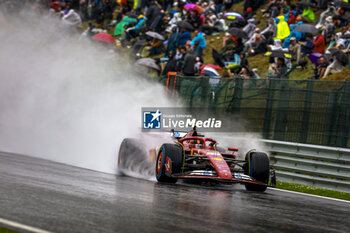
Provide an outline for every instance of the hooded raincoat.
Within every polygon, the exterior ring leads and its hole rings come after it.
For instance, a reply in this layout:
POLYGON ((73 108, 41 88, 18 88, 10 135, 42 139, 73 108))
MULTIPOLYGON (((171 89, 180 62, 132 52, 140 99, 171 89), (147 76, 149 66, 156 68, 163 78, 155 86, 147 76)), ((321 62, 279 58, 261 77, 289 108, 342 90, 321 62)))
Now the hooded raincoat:
POLYGON ((275 39, 279 39, 281 40, 287 38, 290 34, 290 30, 288 24, 285 20, 285 17, 283 16, 278 16, 279 22, 277 25, 277 33, 275 39))
POLYGON ((308 7, 304 9, 302 15, 302 16, 306 17, 312 21, 315 21, 315 17, 314 13, 310 7, 308 7))

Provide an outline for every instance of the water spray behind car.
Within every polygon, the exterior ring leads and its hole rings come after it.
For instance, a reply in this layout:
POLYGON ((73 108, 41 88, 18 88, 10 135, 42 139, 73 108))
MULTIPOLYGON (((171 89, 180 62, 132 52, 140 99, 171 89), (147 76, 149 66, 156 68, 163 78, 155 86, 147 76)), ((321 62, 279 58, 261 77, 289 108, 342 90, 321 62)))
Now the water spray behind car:
POLYGON ((151 82, 144 77, 138 77, 132 73, 134 68, 127 63, 125 58, 116 56, 104 47, 92 42, 79 40, 79 35, 67 35, 60 25, 60 21, 46 16, 37 16, 32 12, 28 11, 12 16, 6 15, 0 31, 0 144, 0 150, 34 156, 90 169, 111 173, 115 173, 117 168, 117 158, 119 146, 124 137, 136 137, 141 123, 141 106, 175 106, 163 96, 164 89, 156 83, 151 82))

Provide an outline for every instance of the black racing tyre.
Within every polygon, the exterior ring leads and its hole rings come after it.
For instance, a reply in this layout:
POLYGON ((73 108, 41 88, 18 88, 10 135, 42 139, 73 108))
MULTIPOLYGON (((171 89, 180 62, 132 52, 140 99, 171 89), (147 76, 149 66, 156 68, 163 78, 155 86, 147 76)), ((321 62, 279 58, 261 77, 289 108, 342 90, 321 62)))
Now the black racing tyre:
MULTIPOLYGON (((268 156, 264 153, 260 152, 251 152, 247 154, 245 159, 246 161, 243 168, 244 168, 245 174, 250 176, 258 181, 259 181, 266 184, 267 185, 269 180, 269 175, 270 167, 269 160, 268 156)), ((264 192, 268 186, 246 183, 245 186, 247 191, 255 191, 264 192)))
POLYGON ((144 161, 144 153, 141 148, 140 142, 136 139, 131 138, 127 138, 122 141, 122 142, 120 146, 118 157, 118 168, 125 169, 132 168, 132 164, 138 164, 144 161))
POLYGON ((155 170, 156 174, 156 178, 159 182, 172 183, 176 183, 177 179, 176 177, 172 177, 173 174, 177 174, 181 173, 182 166, 183 162, 183 152, 181 146, 180 146, 176 144, 163 144, 160 149, 158 155, 156 162, 156 166, 155 170))

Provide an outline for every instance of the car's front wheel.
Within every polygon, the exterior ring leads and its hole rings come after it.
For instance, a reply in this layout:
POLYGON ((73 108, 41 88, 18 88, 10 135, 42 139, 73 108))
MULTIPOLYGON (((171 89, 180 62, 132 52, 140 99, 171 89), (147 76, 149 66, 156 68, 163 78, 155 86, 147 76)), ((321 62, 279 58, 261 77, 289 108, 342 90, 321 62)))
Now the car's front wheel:
POLYGON ((265 153, 259 152, 249 152, 246 156, 245 160, 246 160, 244 167, 245 174, 250 176, 256 180, 265 184, 267 185, 263 185, 253 184, 249 183, 245 184, 246 190, 253 191, 263 192, 266 190, 269 179, 270 166, 268 157, 265 153))
POLYGON ((177 178, 172 175, 175 174, 179 174, 181 171, 183 160, 183 153, 182 149, 179 145, 173 144, 163 144, 160 149, 158 155, 156 163, 156 178, 159 182, 172 183, 176 183, 177 179, 177 178))

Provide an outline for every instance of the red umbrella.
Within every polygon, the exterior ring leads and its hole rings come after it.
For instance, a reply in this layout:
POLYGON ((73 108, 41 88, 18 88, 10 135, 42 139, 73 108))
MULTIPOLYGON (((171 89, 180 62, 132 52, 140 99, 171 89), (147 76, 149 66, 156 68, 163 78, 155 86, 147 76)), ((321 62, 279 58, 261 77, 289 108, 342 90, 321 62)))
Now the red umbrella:
POLYGON ((53 1, 55 2, 50 3, 50 6, 55 9, 58 9, 60 7, 64 7, 65 5, 65 3, 57 1, 53 1))
POLYGON ((204 64, 206 65, 202 65, 200 68, 201 70, 205 68, 206 67, 210 67, 216 70, 222 70, 222 68, 220 66, 212 64, 204 64))
POLYGON ((110 34, 106 33, 99 33, 95 35, 92 38, 99 41, 109 43, 114 43, 114 39, 113 38, 110 34))

